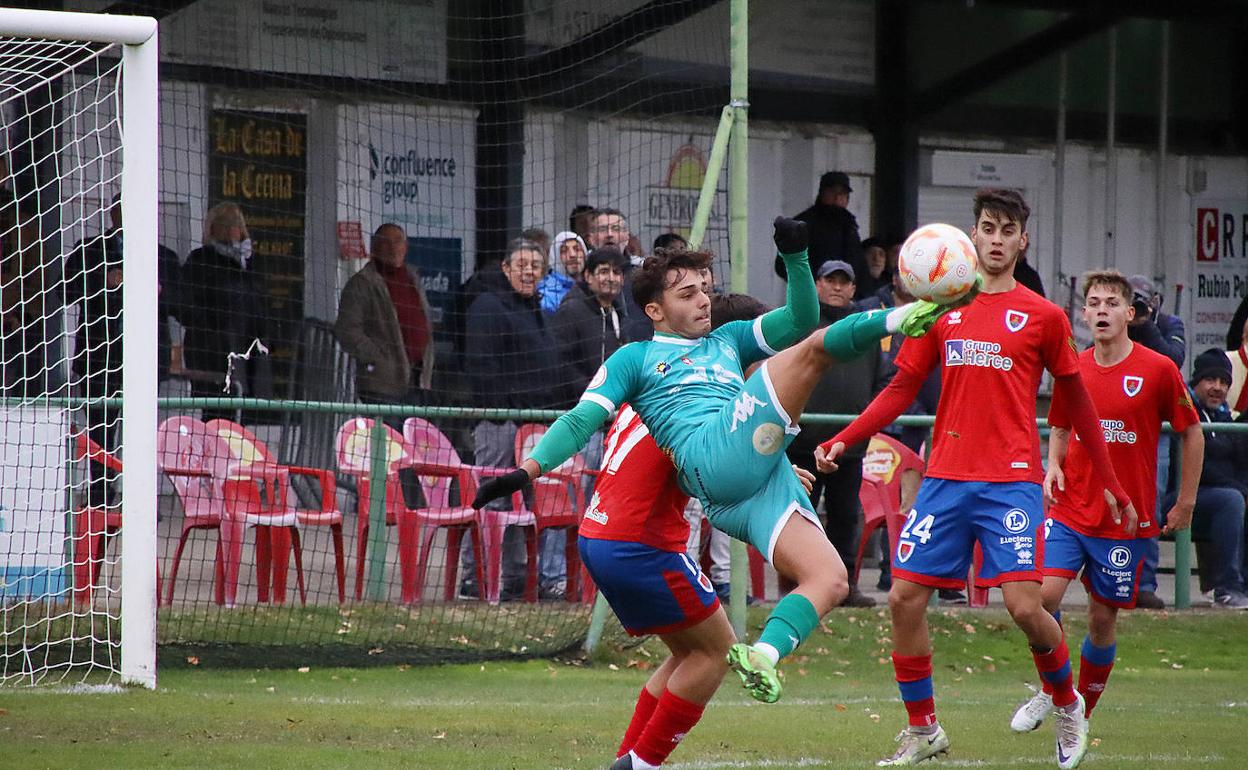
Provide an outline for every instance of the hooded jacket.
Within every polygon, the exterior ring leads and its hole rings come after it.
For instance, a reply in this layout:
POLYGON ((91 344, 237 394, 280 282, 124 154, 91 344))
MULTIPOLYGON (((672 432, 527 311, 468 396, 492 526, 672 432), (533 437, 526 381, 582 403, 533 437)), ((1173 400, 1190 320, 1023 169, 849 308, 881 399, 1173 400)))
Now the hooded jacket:
POLYGON ((579 235, 570 231, 564 231, 557 234, 553 240, 548 255, 549 272, 538 282, 537 290, 541 297, 541 309, 548 315, 554 314, 567 294, 581 277, 567 274, 560 256, 561 245, 570 240, 575 240, 581 247, 583 256, 589 253, 584 242, 579 235))

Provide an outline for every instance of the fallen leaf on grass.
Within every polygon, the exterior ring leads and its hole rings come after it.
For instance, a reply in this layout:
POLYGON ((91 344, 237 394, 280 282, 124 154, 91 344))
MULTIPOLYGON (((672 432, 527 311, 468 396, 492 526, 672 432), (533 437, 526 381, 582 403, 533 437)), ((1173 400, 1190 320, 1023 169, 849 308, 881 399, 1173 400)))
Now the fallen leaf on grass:
POLYGON ((0 716, 7 716, 9 712, 8 711, 7 709, 0 708, 0 716))
POLYGON ((609 670, 614 671, 619 671, 619 667, 615 664, 613 663, 608 665, 609 670))
POLYGON ((200 659, 195 656, 189 656, 185 659, 187 663, 193 666, 198 666, 200 663, 200 659))
POLYGON ((432 736, 435 739, 445 739, 447 735, 446 731, 442 731, 432 736))
POLYGON ((306 666, 302 666, 304 667, 299 667, 297 670, 298 673, 309 673, 310 671, 310 667, 306 666))
POLYGON ((974 634, 978 631, 975 626, 969 623, 963 625, 964 631, 968 634, 974 634))
POLYGON ((1095 747, 1099 746, 1101 742, 1101 738, 1093 738, 1090 742, 1091 746, 1095 747))
POLYGON ((843 712, 847 711, 847 706, 838 702, 835 706, 835 710, 839 712, 843 712))
POLYGON ((876 723, 880 722, 882 716, 873 713, 869 715, 871 720, 876 723))

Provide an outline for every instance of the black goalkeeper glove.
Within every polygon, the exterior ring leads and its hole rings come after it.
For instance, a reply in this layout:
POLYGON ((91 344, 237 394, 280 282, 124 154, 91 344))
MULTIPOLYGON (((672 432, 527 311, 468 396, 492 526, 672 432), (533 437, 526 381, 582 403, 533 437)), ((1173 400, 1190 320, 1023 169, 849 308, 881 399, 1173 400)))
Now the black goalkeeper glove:
POLYGON ((796 254, 807 250, 809 241, 807 224, 802 221, 779 216, 773 221, 774 231, 773 239, 780 254, 785 255, 796 254))
POLYGON ((529 483, 530 479, 528 474, 523 468, 519 468, 501 476, 492 477, 482 482, 472 503, 473 508, 479 510, 492 501, 496 499, 508 496, 521 489, 529 483))

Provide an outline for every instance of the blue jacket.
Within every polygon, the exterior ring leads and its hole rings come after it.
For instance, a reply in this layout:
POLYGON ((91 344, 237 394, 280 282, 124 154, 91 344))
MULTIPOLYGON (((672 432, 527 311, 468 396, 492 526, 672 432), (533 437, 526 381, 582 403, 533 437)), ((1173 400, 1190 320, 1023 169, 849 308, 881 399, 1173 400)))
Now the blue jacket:
POLYGON ((558 346, 550 333, 549 320, 542 311, 537 297, 525 298, 508 288, 486 290, 473 301, 467 312, 464 363, 476 406, 506 408, 557 408, 565 402, 566 384, 551 376, 561 370, 558 346))
POLYGON ((559 307, 567 293, 576 282, 573 278, 557 271, 551 271, 538 282, 537 291, 541 298, 541 310, 548 315, 553 315, 559 307))

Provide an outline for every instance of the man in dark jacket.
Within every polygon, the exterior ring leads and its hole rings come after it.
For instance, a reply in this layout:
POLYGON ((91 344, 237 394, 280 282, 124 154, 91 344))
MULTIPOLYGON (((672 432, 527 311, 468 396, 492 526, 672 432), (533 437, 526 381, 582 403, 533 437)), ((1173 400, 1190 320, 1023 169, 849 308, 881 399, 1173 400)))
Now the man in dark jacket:
POLYGON ((581 275, 590 293, 584 295, 569 294, 553 316, 552 333, 559 347, 570 405, 582 392, 599 367, 615 350, 630 341, 624 321, 623 299, 620 293, 628 260, 617 248, 607 246, 590 251, 581 275))
MULTIPOLYGON (((815 481, 811 496, 812 508, 817 510, 819 499, 823 496, 826 521, 825 532, 845 563, 849 574, 853 575, 861 517, 859 500, 865 444, 850 447, 844 454, 838 470, 831 474, 821 474, 814 465, 814 448, 837 432, 839 425, 805 425, 786 451, 791 462, 814 473, 815 481)), ((815 386, 807 403, 806 411, 813 413, 857 414, 861 412, 884 385, 886 361, 882 348, 876 345, 864 356, 848 363, 841 363, 827 370, 815 386)), ((820 327, 827 326, 855 311, 852 300, 856 289, 854 268, 844 261, 829 260, 817 270, 816 287, 820 302, 820 327)), ((852 584, 844 605, 863 607, 872 606, 876 603, 852 584)))
MULTIPOLYGON (((816 202, 794 218, 807 223, 809 230, 809 256, 812 273, 828 260, 839 260, 849 263, 857 275, 868 275, 868 270, 863 253, 856 217, 847 209, 852 191, 848 175, 840 171, 831 171, 822 175, 816 202)), ((783 261, 776 257, 775 272, 782 278, 788 280, 783 261)), ((854 299, 861 299, 870 294, 865 284, 857 289, 859 293, 854 299)))
MULTIPOLYGON (((558 408, 566 402, 565 389, 552 374, 560 370, 558 349, 540 305, 536 285, 544 273, 545 255, 536 244, 518 238, 510 243, 501 270, 507 281, 506 288, 488 288, 480 293, 468 308, 465 327, 465 368, 476 406, 513 409, 558 408)), ((473 428, 476 464, 485 466, 511 468, 517 463, 514 450, 517 422, 509 420, 480 420, 473 428)), ((524 573, 524 547, 515 528, 509 528, 504 545, 504 594, 513 596, 524 573)), ((504 509, 511 505, 510 498, 499 502, 504 509)), ((472 569, 466 564, 463 574, 472 575, 472 569)))
MULTIPOLYGON (((1202 586, 1213 589, 1213 606, 1231 609, 1248 609, 1243 576, 1245 497, 1248 493, 1248 485, 1244 481, 1248 465, 1243 434, 1213 430, 1205 432, 1205 455, 1192 520, 1192 538, 1200 543, 1202 586)), ((1231 364, 1224 352, 1213 347, 1195 358, 1190 383, 1194 404, 1203 423, 1229 423, 1233 421, 1225 398, 1231 382, 1231 364)), ((1162 510, 1167 510, 1173 499, 1172 495, 1162 510)))

